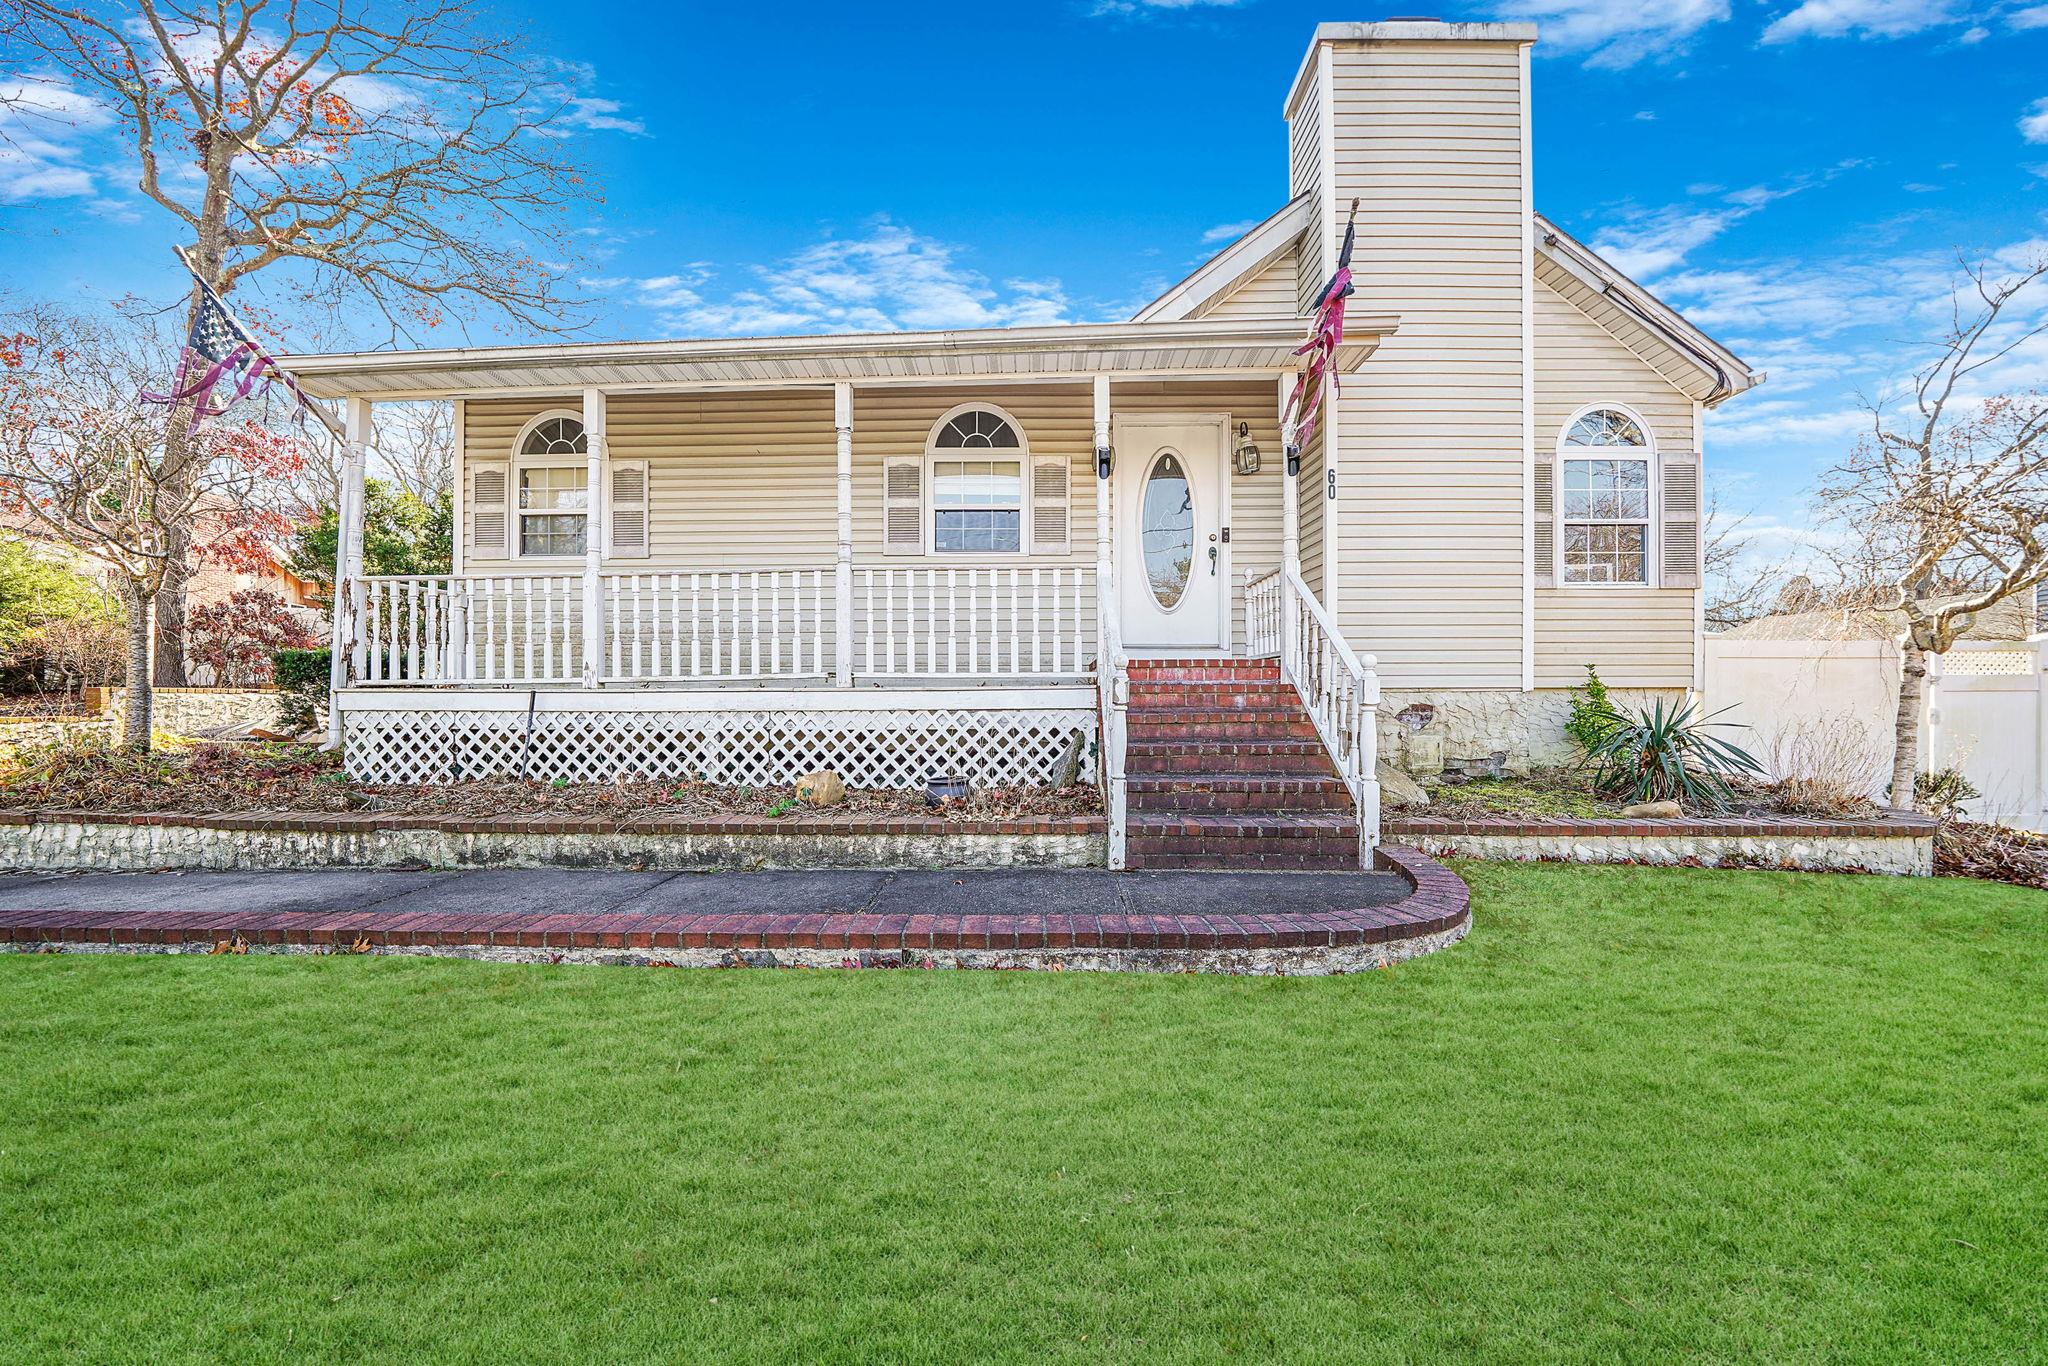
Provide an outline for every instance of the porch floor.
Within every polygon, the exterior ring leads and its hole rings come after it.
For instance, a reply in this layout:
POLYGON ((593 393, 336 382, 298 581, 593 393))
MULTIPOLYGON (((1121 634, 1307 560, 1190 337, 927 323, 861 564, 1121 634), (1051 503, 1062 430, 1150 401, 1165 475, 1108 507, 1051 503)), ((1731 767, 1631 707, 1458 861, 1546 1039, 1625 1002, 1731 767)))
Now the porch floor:
POLYGON ((542 869, 457 872, 358 871, 0 876, 0 937, 15 946, 197 948, 240 934, 253 946, 356 944, 382 951, 450 948, 487 951, 680 949, 915 950, 1093 949, 1230 950, 1396 942, 1449 932, 1464 923, 1463 885, 1425 859, 1428 871, 1417 886, 1396 872, 1310 873, 1142 872, 1004 870, 644 873, 542 869))

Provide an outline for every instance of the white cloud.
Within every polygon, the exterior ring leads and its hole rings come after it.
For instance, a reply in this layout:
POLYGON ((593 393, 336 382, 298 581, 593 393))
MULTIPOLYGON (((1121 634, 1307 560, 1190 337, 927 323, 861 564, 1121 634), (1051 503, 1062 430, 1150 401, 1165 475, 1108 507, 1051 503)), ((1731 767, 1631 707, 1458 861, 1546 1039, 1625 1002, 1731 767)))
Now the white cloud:
POLYGON ((695 263, 673 274, 641 279, 621 277, 588 281, 591 287, 657 313, 662 327, 687 335, 753 335, 973 328, 1056 324, 1070 321, 1070 304, 1058 280, 1009 278, 998 285, 955 259, 957 248, 881 219, 861 238, 829 238, 771 265, 748 267, 752 285, 724 291, 717 290, 717 272, 706 263, 695 263))
POLYGON ((2048 96, 2031 104, 2017 125, 2028 143, 2048 143, 2048 96))
POLYGON ((88 160, 86 144, 90 136, 103 132, 112 124, 111 115, 89 96, 71 86, 62 75, 34 72, 0 79, 0 203, 93 196, 99 192, 96 175, 88 160))
POLYGON ((1090 12, 1093 16, 1137 15, 1188 10, 1200 8, 1228 8, 1239 4, 1243 0, 1095 0, 1090 12))
POLYGON ((645 123, 641 120, 621 116, 622 104, 614 100, 592 97, 572 97, 565 100, 563 107, 549 122, 551 128, 566 128, 589 131, 614 131, 637 135, 645 134, 645 123))
POLYGON ((2005 22, 2015 30, 2025 30, 2048 28, 2048 4, 2030 6, 2013 12, 2005 16, 2005 22))
POLYGON ((1584 54, 1586 66, 1615 69, 1628 67, 1646 59, 1667 59, 1683 51, 1699 32, 1711 24, 1729 19, 1729 0, 1544 0, 1500 0, 1494 10, 1501 19, 1536 20, 1543 28, 1537 53, 1584 54))
POLYGON ((1201 236, 1201 241, 1210 244, 1235 240, 1254 227, 1262 220, 1246 220, 1241 222, 1220 224, 1207 229, 1201 236))
POLYGON ((1895 38, 1963 21, 1968 17, 1957 12, 1956 0, 1807 0, 1774 20, 1763 33, 1765 43, 1789 42, 1803 37, 1826 37, 1895 38))
POLYGON ((1653 211, 1637 209, 1623 213, 1620 221, 1600 230, 1593 239, 1594 247, 1624 273, 1641 280, 1652 280, 1679 267, 1694 250, 1716 238, 1730 227, 1775 202, 1830 181, 1867 163, 1861 159, 1848 159, 1817 173, 1801 175, 1781 185, 1756 185, 1729 190, 1710 184, 1694 184, 1687 189, 1694 198, 1718 196, 1719 204, 1707 206, 1679 205, 1653 211))

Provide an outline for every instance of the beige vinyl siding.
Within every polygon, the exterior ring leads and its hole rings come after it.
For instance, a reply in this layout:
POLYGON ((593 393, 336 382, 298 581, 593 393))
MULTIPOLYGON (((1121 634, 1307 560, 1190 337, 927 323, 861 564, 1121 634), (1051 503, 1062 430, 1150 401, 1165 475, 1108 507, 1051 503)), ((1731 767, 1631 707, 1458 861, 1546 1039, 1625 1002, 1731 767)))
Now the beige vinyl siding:
MULTIPOLYGON (((1696 592, 1687 589, 1560 587, 1536 590, 1536 682, 1539 687, 1566 687, 1582 681, 1584 666, 1591 663, 1609 685, 1631 687, 1690 687, 1694 679, 1696 592)), ((1552 455, 1567 419, 1585 405, 1608 402, 1626 405, 1647 423, 1660 456, 1693 459, 1698 452, 1692 400, 1598 323, 1539 280, 1536 292, 1536 437, 1540 456, 1552 455)))
POLYGON ((1598 323, 1644 363, 1689 397, 1705 401, 1715 392, 1715 379, 1626 309, 1599 293, 1557 263, 1539 254, 1535 273, 1540 283, 1598 323))
POLYGON ((1263 268, 1246 277, 1199 316, 1210 319, 1265 319, 1297 316, 1296 252, 1290 249, 1263 268))
POLYGON ((1300 551, 1303 581, 1322 598, 1325 569, 1324 543, 1325 518, 1324 441, 1319 429, 1303 449, 1298 479, 1300 551))
POLYGON ((1333 454, 1340 490, 1334 513, 1335 609, 1353 648, 1377 655, 1385 682, 1394 687, 1520 688, 1523 677, 1523 565, 1522 55, 1514 43, 1392 42, 1333 45, 1334 212, 1339 224, 1352 196, 1360 199, 1352 308, 1400 316, 1400 328, 1344 387, 1333 454))
POLYGON ((1317 194, 1314 224, 1297 250, 1295 261, 1296 313, 1308 313, 1323 282, 1323 232, 1329 217, 1326 198, 1322 195, 1323 155, 1321 96, 1318 80, 1312 67, 1298 103, 1289 113, 1289 199, 1308 193, 1317 194))

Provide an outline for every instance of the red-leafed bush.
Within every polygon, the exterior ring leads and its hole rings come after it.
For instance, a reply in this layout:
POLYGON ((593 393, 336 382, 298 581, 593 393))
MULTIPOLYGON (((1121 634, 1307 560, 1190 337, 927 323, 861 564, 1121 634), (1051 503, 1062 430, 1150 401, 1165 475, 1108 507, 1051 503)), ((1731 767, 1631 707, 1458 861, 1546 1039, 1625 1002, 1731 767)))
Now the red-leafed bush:
POLYGON ((191 662, 209 668, 216 686, 267 685, 273 681, 273 655, 279 649, 310 649, 321 643, 304 621, 294 614, 279 595, 265 588, 236 590, 226 601, 195 608, 188 617, 187 648, 191 662))

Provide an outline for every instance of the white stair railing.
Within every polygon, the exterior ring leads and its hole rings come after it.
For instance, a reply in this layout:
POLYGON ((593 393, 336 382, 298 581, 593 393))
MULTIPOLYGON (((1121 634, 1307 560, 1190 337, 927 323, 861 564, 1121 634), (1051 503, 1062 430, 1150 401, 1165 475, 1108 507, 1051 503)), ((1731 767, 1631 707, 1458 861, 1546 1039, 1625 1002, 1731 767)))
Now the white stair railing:
POLYGON ((1106 611, 1099 636, 1096 673, 1101 743, 1097 766, 1108 826, 1107 864, 1113 871, 1127 867, 1127 791, 1126 758, 1128 732, 1127 713, 1129 699, 1128 664, 1114 610, 1106 611))
POLYGON ((1247 649, 1255 657, 1277 657, 1284 680, 1293 684, 1354 803, 1360 832, 1362 860, 1379 841, 1380 800, 1377 770, 1377 711, 1381 693, 1374 656, 1358 656, 1343 638, 1329 614, 1297 572, 1285 567, 1254 578, 1247 585, 1247 649))

